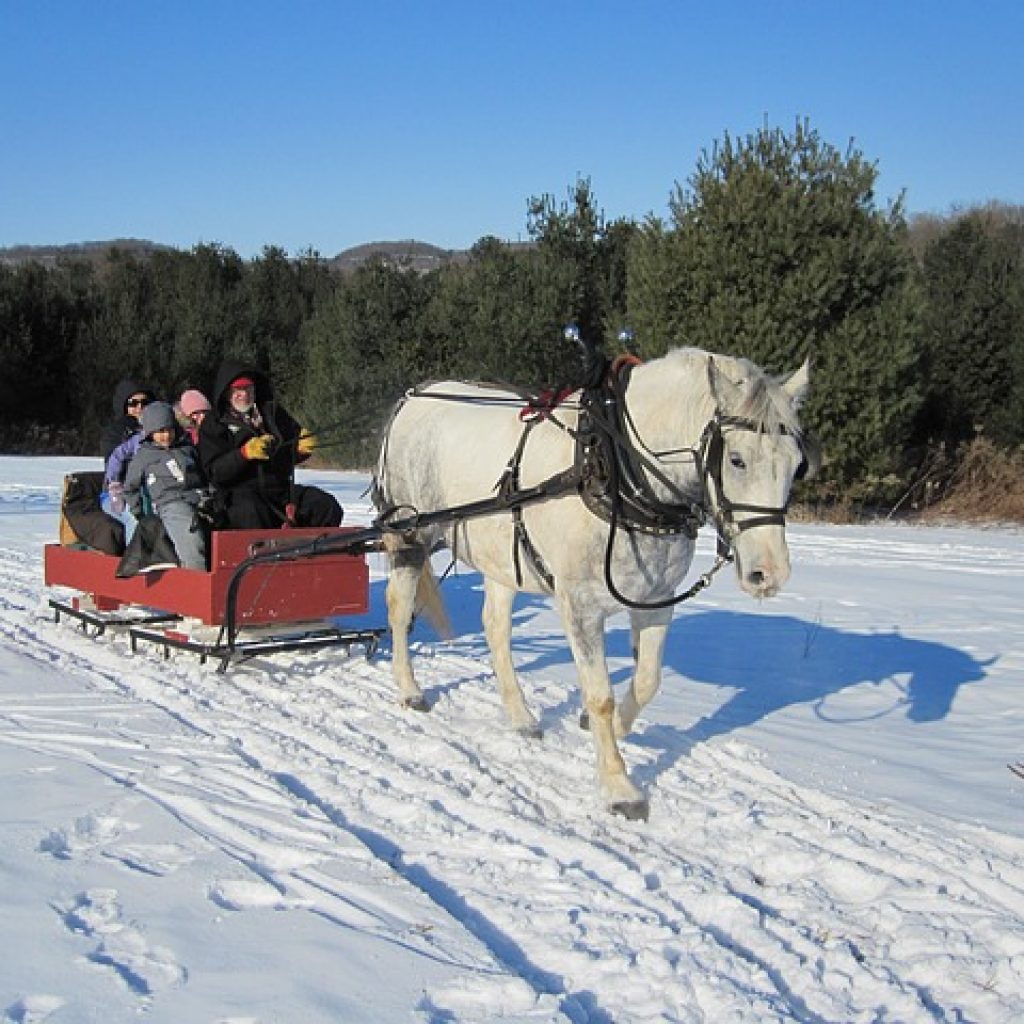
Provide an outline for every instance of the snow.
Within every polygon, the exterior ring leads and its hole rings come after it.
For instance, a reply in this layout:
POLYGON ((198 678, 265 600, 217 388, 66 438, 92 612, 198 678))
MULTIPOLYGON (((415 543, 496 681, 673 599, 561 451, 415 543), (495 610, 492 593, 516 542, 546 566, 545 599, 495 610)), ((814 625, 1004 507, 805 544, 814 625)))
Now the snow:
MULTIPOLYGON (((303 1022, 516 1022, 1016 1021, 1024 1019, 1024 784, 1005 765, 1024 758, 1024 535, 1019 530, 791 524, 793 576, 783 595, 757 605, 726 574, 678 613, 670 634, 663 688, 622 747, 634 777, 652 797, 648 824, 609 817, 597 802, 590 740, 577 726, 580 706, 571 659, 549 600, 522 598, 515 612, 515 657, 545 739, 526 741, 504 726, 479 625, 480 578, 464 570, 443 583, 457 638, 445 646, 421 626, 414 634, 419 676, 435 708, 427 716, 397 707, 386 644, 373 661, 329 651, 260 659, 220 675, 188 654, 131 653, 123 635, 87 636, 69 622, 54 623, 42 581, 42 545, 55 537, 62 474, 92 460, 0 457, 0 877, 5 905, 0 936, 0 1013, 7 1022, 303 1022)), ((365 476, 321 472, 304 474, 339 496, 352 523, 369 519, 365 476)), ((628 679, 629 628, 616 618, 608 633, 614 681, 628 679)), ((384 563, 373 556, 371 625, 383 623, 384 563)), ((698 566, 712 562, 712 537, 700 538, 698 566)))

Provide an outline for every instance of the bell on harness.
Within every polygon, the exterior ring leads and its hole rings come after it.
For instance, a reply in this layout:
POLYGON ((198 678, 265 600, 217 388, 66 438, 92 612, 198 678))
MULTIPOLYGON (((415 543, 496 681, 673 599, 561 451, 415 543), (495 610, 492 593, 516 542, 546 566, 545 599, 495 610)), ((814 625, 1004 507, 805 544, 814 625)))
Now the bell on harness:
POLYGON ((565 328, 564 335, 565 339, 574 343, 580 348, 583 355, 581 389, 586 390, 601 387, 605 380, 609 367, 609 362, 592 339, 583 337, 576 323, 572 323, 565 328))

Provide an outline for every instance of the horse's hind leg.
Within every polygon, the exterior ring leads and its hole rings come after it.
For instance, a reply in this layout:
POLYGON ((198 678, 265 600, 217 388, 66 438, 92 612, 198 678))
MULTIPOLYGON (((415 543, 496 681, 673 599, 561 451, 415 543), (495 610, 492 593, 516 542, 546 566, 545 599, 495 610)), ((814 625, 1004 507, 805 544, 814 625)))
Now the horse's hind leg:
POLYGON ((534 738, 540 738, 541 732, 538 722, 527 706, 514 669, 511 652, 511 616, 515 591, 485 576, 484 587, 483 626, 491 654, 493 667, 499 686, 499 691, 506 714, 518 732, 534 738))
POLYGON ((392 641, 392 671, 398 686, 401 705, 425 712, 429 707, 413 675, 409 650, 409 634, 415 610, 415 601, 421 573, 426 563, 427 553, 424 545, 406 542, 394 535, 385 535, 385 545, 391 557, 391 570, 386 593, 388 620, 392 641))
POLYGON ((576 596, 561 594, 560 601, 565 628, 578 670, 585 708, 589 721, 589 728, 594 741, 600 790, 609 809, 628 818, 646 820, 648 815, 648 800, 628 777, 625 764, 617 745, 613 720, 614 698, 604 652, 604 618, 583 595, 576 596))
POLYGON ((639 712, 654 698, 660 685, 665 641, 672 614, 672 608, 645 611, 637 610, 630 612, 634 663, 634 672, 629 689, 617 709, 614 723, 616 735, 621 738, 629 733, 639 712))

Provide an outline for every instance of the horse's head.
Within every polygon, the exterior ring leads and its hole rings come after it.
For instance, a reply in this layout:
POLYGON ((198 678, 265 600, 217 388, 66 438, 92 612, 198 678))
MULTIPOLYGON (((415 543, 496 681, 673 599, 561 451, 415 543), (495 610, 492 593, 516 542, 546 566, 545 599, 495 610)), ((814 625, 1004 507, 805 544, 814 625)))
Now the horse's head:
POLYGON ((790 559, 785 537, 785 515, 794 479, 813 474, 819 463, 817 449, 800 428, 797 412, 807 393, 809 382, 809 362, 782 381, 774 381, 749 361, 715 358, 708 359, 708 373, 717 411, 705 434, 703 461, 704 483, 720 538, 732 548, 740 586, 755 598, 775 596, 790 576, 790 559))

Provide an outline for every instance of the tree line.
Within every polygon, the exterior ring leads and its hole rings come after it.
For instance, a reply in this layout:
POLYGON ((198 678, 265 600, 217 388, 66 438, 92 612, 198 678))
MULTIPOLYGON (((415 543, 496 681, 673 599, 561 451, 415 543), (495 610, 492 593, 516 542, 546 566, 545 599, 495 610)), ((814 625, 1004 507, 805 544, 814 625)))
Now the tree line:
POLYGON ((142 257, 114 249, 99 263, 69 259, 49 268, 33 262, 0 267, 0 444, 4 451, 95 452, 116 380, 129 373, 171 398, 187 387, 209 388, 219 363, 228 356, 252 360, 269 373, 283 402, 323 436, 322 458, 338 466, 371 465, 381 425, 397 396, 421 380, 447 378, 507 381, 528 388, 573 381, 578 374, 577 352, 561 336, 570 321, 614 355, 622 327, 632 328, 637 354, 650 359, 681 343, 751 358, 776 374, 795 368, 808 355, 814 367, 812 396, 803 417, 823 442, 828 464, 808 492, 820 501, 893 503, 921 491, 935 464, 955 465, 957 454, 979 436, 1009 452, 1024 444, 1024 208, 998 204, 907 221, 901 199, 882 208, 875 197, 878 168, 851 144, 841 152, 802 120, 792 130, 764 129, 739 139, 726 135, 701 155, 690 178, 672 192, 668 218, 608 221, 586 179, 578 179, 561 200, 546 194, 527 201, 527 247, 485 236, 463 260, 423 274, 379 257, 340 275, 313 251, 294 258, 272 246, 250 261, 219 245, 200 245, 189 251, 158 249, 142 257))

